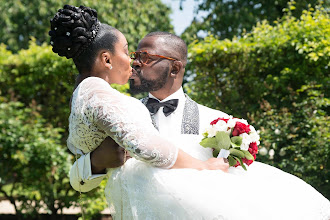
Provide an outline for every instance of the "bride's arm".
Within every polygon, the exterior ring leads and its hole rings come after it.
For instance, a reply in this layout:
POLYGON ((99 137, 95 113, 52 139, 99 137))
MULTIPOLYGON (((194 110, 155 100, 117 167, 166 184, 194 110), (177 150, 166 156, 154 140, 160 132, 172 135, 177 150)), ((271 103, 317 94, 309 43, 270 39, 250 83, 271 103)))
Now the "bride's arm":
POLYGON ((94 121, 100 130, 102 130, 122 147, 129 151, 138 159, 149 163, 154 166, 164 168, 179 168, 208 169, 220 169, 224 167, 218 163, 222 160, 214 160, 206 162, 201 161, 192 157, 188 154, 179 149, 171 142, 160 136, 159 132, 153 127, 148 113, 142 112, 135 112, 146 110, 135 105, 142 104, 137 102, 132 105, 124 100, 128 99, 105 83, 97 79, 95 83, 100 85, 94 85, 89 81, 90 91, 89 107, 93 110, 94 121))

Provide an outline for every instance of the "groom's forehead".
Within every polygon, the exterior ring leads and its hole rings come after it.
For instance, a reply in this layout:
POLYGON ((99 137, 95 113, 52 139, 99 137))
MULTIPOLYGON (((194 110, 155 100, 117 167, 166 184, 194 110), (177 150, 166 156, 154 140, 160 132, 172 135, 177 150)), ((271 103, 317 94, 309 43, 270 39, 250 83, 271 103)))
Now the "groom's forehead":
POLYGON ((146 50, 151 53, 165 53, 169 51, 170 49, 169 45, 168 44, 165 39, 161 36, 150 36, 142 39, 139 44, 137 50, 138 51, 146 50))
POLYGON ((164 49, 168 47, 168 44, 165 39, 161 36, 148 36, 144 38, 139 42, 138 49, 143 48, 148 48, 157 50, 158 49, 164 49))

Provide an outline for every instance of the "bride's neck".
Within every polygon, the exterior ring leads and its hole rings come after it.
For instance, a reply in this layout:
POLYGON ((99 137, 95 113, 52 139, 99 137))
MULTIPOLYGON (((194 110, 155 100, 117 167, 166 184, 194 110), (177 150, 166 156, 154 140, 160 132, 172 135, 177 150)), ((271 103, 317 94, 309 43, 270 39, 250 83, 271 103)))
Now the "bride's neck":
POLYGON ((91 75, 84 74, 80 74, 76 77, 74 89, 85 79, 91 75))

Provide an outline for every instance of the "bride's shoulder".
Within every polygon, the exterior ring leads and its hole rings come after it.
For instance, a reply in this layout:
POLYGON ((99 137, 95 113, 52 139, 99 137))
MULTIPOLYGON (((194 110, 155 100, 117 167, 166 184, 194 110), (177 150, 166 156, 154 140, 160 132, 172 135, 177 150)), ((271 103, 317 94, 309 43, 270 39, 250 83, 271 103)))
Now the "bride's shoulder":
POLYGON ((88 77, 82 81, 79 85, 78 87, 85 88, 100 88, 104 87, 108 88, 110 87, 111 89, 111 86, 103 79, 99 77, 88 77))
POLYGON ((108 82, 107 83, 104 79, 97 77, 89 77, 85 79, 76 87, 75 93, 77 90, 79 94, 92 93, 100 93, 105 92, 116 93, 117 90, 113 89, 108 82))

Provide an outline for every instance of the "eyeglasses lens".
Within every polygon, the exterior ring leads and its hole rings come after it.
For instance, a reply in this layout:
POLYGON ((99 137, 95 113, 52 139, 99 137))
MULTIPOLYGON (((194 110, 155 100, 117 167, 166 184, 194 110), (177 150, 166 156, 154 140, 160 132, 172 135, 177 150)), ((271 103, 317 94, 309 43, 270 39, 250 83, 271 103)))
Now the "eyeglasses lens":
POLYGON ((147 63, 147 62, 149 58, 149 56, 147 52, 140 52, 139 57, 142 64, 143 62, 143 64, 147 63))
POLYGON ((145 64, 146 64, 149 58, 149 54, 146 52, 133 52, 130 54, 130 58, 133 60, 138 60, 140 63, 145 64))

